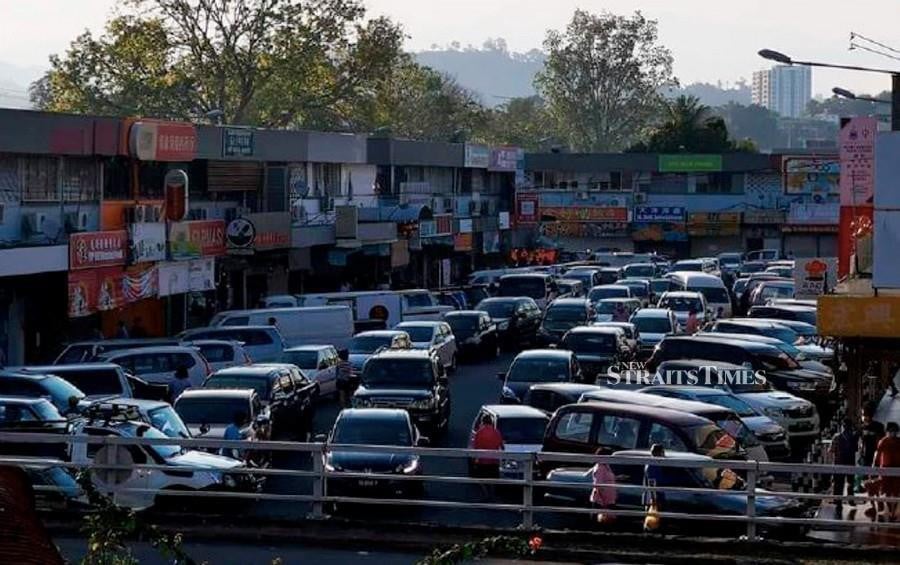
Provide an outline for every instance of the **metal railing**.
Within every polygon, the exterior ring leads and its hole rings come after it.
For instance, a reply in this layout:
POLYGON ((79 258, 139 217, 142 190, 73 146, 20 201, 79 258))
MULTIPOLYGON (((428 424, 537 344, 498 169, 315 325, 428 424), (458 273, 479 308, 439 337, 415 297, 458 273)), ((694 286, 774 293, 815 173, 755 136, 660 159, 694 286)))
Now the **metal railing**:
MULTIPOLYGON (((759 539, 759 527, 794 526, 825 529, 872 528, 883 530, 900 529, 900 523, 882 522, 865 523, 813 516, 816 504, 831 501, 869 503, 873 498, 857 495, 835 496, 830 493, 760 489, 763 477, 794 474, 847 475, 849 482, 856 476, 900 479, 900 468, 885 469, 849 466, 715 460, 695 458, 584 455, 561 453, 525 453, 447 448, 341 445, 317 443, 223 441, 210 439, 132 438, 113 436, 63 436, 50 434, 0 433, 0 445, 10 452, 12 444, 25 444, 31 448, 52 444, 65 445, 71 454, 79 443, 106 447, 103 462, 0 454, 0 465, 14 465, 32 469, 55 468, 90 471, 96 480, 103 471, 121 471, 123 479, 116 484, 93 480, 98 490, 116 500, 132 493, 158 497, 181 497, 310 503, 308 518, 319 519, 327 516, 329 505, 348 503, 373 506, 398 505, 446 510, 490 510, 519 513, 519 527, 528 529, 540 526, 534 516, 546 514, 591 516, 600 513, 609 516, 643 519, 648 512, 640 503, 599 508, 587 504, 592 488, 608 488, 620 493, 661 493, 713 499, 718 496, 744 497, 742 507, 724 512, 702 513, 671 511, 672 501, 668 497, 657 514, 661 520, 698 521, 734 524, 749 541, 759 539), (118 464, 117 451, 129 446, 150 447, 159 445, 196 449, 278 453, 307 456, 309 468, 264 468, 245 466, 229 469, 198 465, 177 467, 178 472, 210 472, 236 476, 248 475, 260 478, 290 478, 310 481, 302 493, 228 490, 220 483, 221 490, 169 490, 124 486, 137 472, 177 470, 163 462, 118 464), (476 478, 463 474, 415 474, 336 471, 326 468, 324 454, 349 452, 356 454, 379 453, 414 455, 424 458, 462 459, 489 458, 504 462, 516 461, 521 478, 476 478), (574 465, 586 472, 598 462, 617 469, 649 466, 682 469, 730 469, 742 477, 744 488, 724 490, 707 486, 647 485, 644 481, 629 483, 558 482, 546 480, 540 470, 574 465), (442 500, 431 498, 356 496, 329 492, 335 481, 350 479, 396 483, 436 483, 459 486, 502 487, 521 489, 520 498, 495 500, 442 500), (797 500, 790 515, 770 515, 758 512, 761 498, 797 500), (555 492, 574 491, 574 505, 548 504, 555 492)), ((37 492, 66 492, 61 486, 37 485, 37 492)), ((878 497, 879 502, 900 504, 900 497, 878 497)))

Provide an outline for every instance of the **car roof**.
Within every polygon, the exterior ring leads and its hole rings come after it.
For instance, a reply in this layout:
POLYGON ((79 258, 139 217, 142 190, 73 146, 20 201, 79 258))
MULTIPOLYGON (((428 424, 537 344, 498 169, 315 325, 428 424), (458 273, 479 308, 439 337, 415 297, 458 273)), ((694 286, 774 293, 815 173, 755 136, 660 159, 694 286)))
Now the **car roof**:
POLYGON ((506 274, 500 277, 501 282, 508 279, 519 278, 539 278, 545 280, 552 277, 548 273, 525 272, 521 273, 516 273, 506 274))
POLYGON ((699 291, 668 291, 663 294, 664 297, 685 298, 695 298, 703 296, 699 291))
POLYGON ((386 349, 376 352, 370 359, 370 361, 377 358, 413 359, 431 359, 433 355, 431 351, 424 349, 386 349))
POLYGON ((578 394, 579 396, 585 392, 603 388, 598 385, 583 383, 557 382, 548 382, 546 383, 535 383, 528 388, 531 390, 556 390, 569 392, 578 394))
POLYGON ((92 406, 113 405, 119 405, 135 407, 140 409, 151 410, 158 408, 170 406, 168 402, 163 401, 121 397, 117 397, 113 399, 100 401, 92 403, 92 406))
POLYGON ((773 337, 766 336, 755 334, 729 333, 727 332, 700 332, 695 336, 700 337, 711 337, 728 340, 729 339, 749 341, 774 345, 777 347, 784 343, 783 341, 773 337))
POLYGON ((595 286, 590 290, 599 289, 628 289, 628 286, 623 284, 604 284, 595 286))
POLYGON ((768 345, 751 341, 732 339, 722 339, 710 338, 702 336, 690 336, 680 335, 678 336, 668 336, 662 341, 685 341, 695 343, 723 343, 743 348, 742 349, 760 351, 770 349, 778 349, 773 346, 768 345))
POLYGON ((520 352, 513 360, 524 359, 546 359, 550 358, 557 359, 567 359, 573 356, 572 352, 567 350, 553 349, 531 349, 520 352))
POLYGON ((409 421, 408 413, 404 410, 400 409, 378 408, 350 408, 342 410, 337 417, 342 420, 365 420, 369 421, 374 420, 384 421, 393 420, 401 420, 405 422, 409 421))
POLYGON ((482 410, 493 414, 500 418, 533 418, 548 419, 546 413, 536 408, 526 405, 504 404, 492 404, 482 406, 482 410))
POLYGON ((395 329, 400 329, 408 327, 412 328, 419 327, 426 327, 433 328, 439 326, 444 322, 440 321, 431 321, 421 320, 419 321, 411 321, 401 322, 395 326, 395 329))
POLYGON ((794 280, 769 280, 761 283, 759 287, 775 286, 782 287, 794 287, 794 280))
POLYGON ((479 302, 479 304, 486 303, 514 302, 516 303, 521 302, 526 302, 533 299, 523 296, 519 296, 517 297, 492 297, 486 298, 479 302))
POLYGON ((193 347, 185 346, 169 345, 171 346, 160 346, 137 348, 112 351, 103 353, 102 356, 107 359, 113 359, 124 355, 128 355, 140 353, 144 354, 163 353, 194 353, 197 351, 193 347))
POLYGON ((697 396, 733 396, 732 394, 724 390, 714 387, 708 387, 693 385, 657 385, 641 389, 641 394, 647 394, 652 391, 665 390, 672 390, 681 391, 693 394, 697 396))
POLYGON ((678 359, 674 360, 666 360, 661 362, 660 366, 672 367, 676 368, 683 367, 693 368, 710 366, 718 369, 729 370, 741 370, 745 368, 742 366, 726 362, 700 359, 678 359))
POLYGON ((752 309, 757 309, 758 312, 768 308, 777 310, 795 312, 816 312, 817 308, 813 306, 790 304, 776 304, 774 305, 763 305, 753 306, 752 309))
POLYGON ((612 298, 607 298, 599 300, 598 303, 625 303, 637 301, 640 301, 640 298, 636 297, 614 297, 612 298))
POLYGON ((636 325, 629 321, 628 322, 612 321, 604 321, 602 322, 596 322, 592 323, 590 327, 598 328, 619 329, 629 328, 632 329, 636 329, 636 325))
POLYGON ((223 339, 198 339, 196 340, 190 340, 188 343, 193 346, 206 345, 218 345, 239 346, 243 345, 243 342, 237 340, 223 339))
POLYGON ((391 330, 371 330, 358 333, 353 336, 355 337, 393 337, 399 335, 406 334, 406 332, 402 330, 393 329, 391 330))
POLYGON ((717 320, 716 323, 736 324, 737 325, 757 327, 773 327, 777 325, 777 323, 769 319, 747 318, 726 318, 728 319, 717 320))
POLYGON ((319 345, 315 344, 308 344, 306 345, 301 345, 287 348, 283 351, 288 352, 315 351, 320 351, 328 349, 333 348, 333 346, 324 344, 319 345))
POLYGON ((448 312, 444 314, 444 318, 457 317, 473 317, 477 316, 488 315, 487 311, 481 310, 476 310, 473 309, 469 310, 461 310, 448 312))
POLYGON ((597 401, 592 400, 587 402, 564 406, 559 409, 557 416, 563 411, 580 409, 586 411, 599 411, 646 417, 665 421, 673 424, 690 426, 703 425, 710 423, 708 419, 686 412, 665 407, 623 403, 597 401))
POLYGON ((637 311, 631 316, 634 318, 657 317, 658 318, 668 318, 671 313, 671 310, 663 308, 643 308, 637 311))
POLYGON ((269 325, 243 325, 239 326, 209 326, 197 328, 193 328, 183 331, 183 335, 188 336, 193 333, 208 332, 230 332, 252 330, 277 331, 276 327, 269 325))
POLYGON ((280 367, 259 365, 258 363, 253 365, 247 365, 224 368, 216 371, 209 376, 209 378, 217 376, 233 376, 231 375, 258 377, 268 377, 279 371, 280 367))
POLYGON ((199 389, 189 388, 182 392, 176 402, 186 398, 229 398, 248 399, 256 394, 254 389, 248 388, 222 389, 205 388, 199 389))
MULTIPOLYGON (((712 458, 708 456, 690 452, 665 450, 665 454, 666 458, 685 460, 708 461, 712 461, 712 458)), ((624 450, 622 451, 617 451, 612 454, 613 456, 632 457, 652 457, 650 450, 624 450)))
POLYGON ((589 303, 586 298, 574 297, 567 297, 563 298, 557 298, 550 304, 549 308, 556 306, 579 307, 587 308, 589 303))
POLYGON ((28 372, 36 372, 54 374, 80 370, 92 369, 105 370, 111 369, 116 370, 120 367, 117 363, 101 362, 99 363, 83 363, 59 365, 33 365, 17 367, 14 368, 10 367, 9 370, 28 372))
POLYGON ((600 335, 618 334, 621 327, 599 326, 595 326, 577 326, 569 330, 567 333, 572 334, 602 334, 600 335))
POLYGON ((49 401, 48 399, 41 397, 31 397, 9 396, 0 396, 0 404, 22 404, 31 405, 49 401))
POLYGON ((49 378, 59 378, 51 374, 43 373, 30 373, 11 370, 0 370, 0 378, 23 378, 37 381, 49 378))

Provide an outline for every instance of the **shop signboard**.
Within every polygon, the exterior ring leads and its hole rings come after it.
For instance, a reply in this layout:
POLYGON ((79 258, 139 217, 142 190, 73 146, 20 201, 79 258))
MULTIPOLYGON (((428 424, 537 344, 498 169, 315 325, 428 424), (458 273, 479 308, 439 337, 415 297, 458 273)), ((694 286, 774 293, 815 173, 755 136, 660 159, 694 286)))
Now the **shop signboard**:
POLYGON ((130 145, 132 155, 142 161, 185 162, 190 162, 195 158, 197 150, 197 134, 195 126, 187 123, 169 122, 139 121, 132 124, 130 134, 130 145))
POLYGON ((662 173, 695 172, 717 172, 722 170, 722 156, 711 154, 663 154, 658 156, 658 170, 662 173))
POLYGON ((226 228, 225 237, 229 254, 252 254, 256 252, 291 248, 291 224, 290 215, 285 212, 268 212, 252 214, 237 218, 231 221, 226 228))
POLYGON ((613 223, 609 222, 599 223, 595 223, 573 222, 568 221, 564 222, 554 222, 541 224, 540 229, 541 234, 547 237, 554 238, 564 237, 585 238, 616 237, 624 237, 628 235, 628 229, 629 225, 626 223, 613 223))
POLYGON ((785 213, 780 210, 748 210, 743 213, 743 223, 746 225, 779 225, 785 223, 785 213))
POLYGON ((676 206, 637 206, 634 210, 634 222, 684 222, 685 218, 685 208, 676 206))
POLYGON ((535 249, 525 248, 513 248, 510 253, 510 263, 515 266, 546 265, 551 265, 558 262, 559 252, 557 249, 549 248, 539 248, 535 249))
POLYGON ((215 258, 205 258, 189 262, 188 265, 188 290, 191 292, 203 292, 215 289, 215 258))
POLYGON ((185 261, 177 262, 160 263, 158 267, 159 295, 161 297, 187 293, 189 290, 189 265, 192 263, 185 261))
POLYGON ((203 257, 212 257, 226 254, 225 235, 226 223, 222 220, 202 220, 200 221, 176 222, 169 225, 169 254, 171 259, 176 261, 197 259, 203 257))
POLYGON ((252 157, 254 154, 254 133, 252 129, 246 128, 225 128, 223 131, 223 150, 222 152, 224 157, 252 157))
POLYGON ((834 337, 864 337, 896 339, 900 332, 900 296, 883 295, 875 296, 860 296, 831 294, 818 297, 817 322, 818 335, 834 337))
POLYGON ((540 211, 539 194, 536 192, 517 192, 516 197, 516 225, 522 225, 535 224, 539 222, 540 218, 540 211))
POLYGON ((737 212, 701 212, 703 213, 689 213, 687 226, 688 234, 692 236, 735 236, 740 235, 741 213, 737 212))
POLYGON ((830 291, 837 282, 837 258, 805 258, 796 260, 794 269, 795 297, 800 298, 816 297, 830 291))
POLYGON ((75 233, 71 234, 69 238, 69 270, 74 270, 121 265, 125 265, 128 246, 128 232, 124 230, 75 233))
POLYGON ((683 222, 678 223, 664 222, 657 222, 649 223, 641 222, 633 224, 632 239, 635 241, 678 242, 684 242, 688 240, 688 236, 686 226, 683 222))
POLYGON ((877 133, 877 119, 873 117, 855 117, 848 120, 840 130, 839 146, 840 166, 840 203, 844 206, 848 206, 865 204, 872 199, 875 185, 875 144, 877 133))
POLYGON ((467 144, 465 146, 464 167, 469 168, 486 168, 490 165, 491 153, 489 146, 478 144, 467 144))
POLYGON ((541 212, 541 218, 552 218, 552 221, 573 222, 600 222, 623 223, 628 221, 628 209, 624 207, 581 207, 569 206, 567 207, 542 207, 541 212))
POLYGON ((811 195, 815 202, 825 202, 827 196, 840 193, 840 160, 836 157, 802 156, 785 156, 782 161, 784 192, 790 195, 811 195))
POLYGON ((516 172, 519 158, 519 148, 515 147, 507 146, 505 147, 496 147, 491 149, 490 155, 489 170, 501 172, 516 172))
POLYGON ((129 259, 132 264, 161 261, 166 260, 166 227, 164 223, 155 222, 153 223, 135 223, 130 225, 129 259))

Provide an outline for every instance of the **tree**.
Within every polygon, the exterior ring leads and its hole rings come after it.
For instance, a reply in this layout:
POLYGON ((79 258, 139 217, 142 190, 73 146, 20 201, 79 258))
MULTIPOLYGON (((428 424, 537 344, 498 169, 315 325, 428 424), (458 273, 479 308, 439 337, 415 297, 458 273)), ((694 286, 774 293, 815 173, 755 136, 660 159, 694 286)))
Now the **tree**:
MULTIPOLYGON (((806 114, 812 117, 831 117, 835 116, 842 117, 890 115, 889 105, 857 99, 849 99, 835 96, 820 101, 812 100, 807 103, 806 114)), ((887 101, 891 101, 891 94, 888 90, 876 95, 859 94, 862 96, 887 101)))
POLYGON ((733 139, 752 139, 760 148, 769 149, 785 145, 779 132, 777 114, 759 105, 747 105, 737 104, 732 102, 714 110, 715 113, 723 118, 733 139))
POLYGON ((499 144, 509 144, 521 147, 529 151, 537 151, 546 150, 548 145, 562 141, 554 130, 554 125, 543 100, 537 96, 511 99, 491 112, 490 121, 486 125, 486 131, 482 135, 487 142, 499 144))
POLYGON ((365 19, 365 11, 360 0, 315 0, 299 3, 294 0, 131 0, 127 5, 131 11, 108 21, 104 34, 96 38, 88 31, 77 38, 64 55, 51 57, 51 69, 32 90, 37 107, 47 110, 156 116, 186 119, 201 117, 212 110, 221 110, 225 123, 340 127, 346 118, 346 102, 369 90, 372 82, 390 69, 401 55, 402 30, 386 18, 365 19))
POLYGON ((580 151, 616 151, 628 145, 637 138, 657 114, 661 101, 660 93, 664 87, 676 85, 672 72, 673 58, 669 50, 658 44, 657 23, 653 20, 648 20, 638 11, 628 18, 604 12, 598 16, 577 9, 565 32, 549 31, 544 42, 547 57, 544 68, 535 79, 536 88, 547 103, 548 111, 571 147, 580 151))
MULTIPOLYGON (((720 117, 712 115, 711 110, 708 106, 701 104, 697 97, 681 95, 666 104, 665 119, 651 134, 647 141, 634 146, 631 150, 661 153, 693 152, 704 153, 718 153, 736 150, 736 145, 730 141, 727 127, 724 120, 720 117)), ((739 146, 745 150, 754 146, 743 141, 739 146)))

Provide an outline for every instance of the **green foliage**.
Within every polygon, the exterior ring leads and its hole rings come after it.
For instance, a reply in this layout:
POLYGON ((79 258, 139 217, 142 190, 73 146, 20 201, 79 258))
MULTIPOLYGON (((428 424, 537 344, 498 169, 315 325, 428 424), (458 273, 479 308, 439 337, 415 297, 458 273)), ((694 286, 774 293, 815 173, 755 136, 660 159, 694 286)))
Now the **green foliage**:
POLYGON ((555 125, 549 114, 545 103, 539 96, 511 99, 491 112, 489 122, 485 123, 480 134, 486 142, 498 144, 508 144, 518 146, 528 151, 537 151, 546 150, 549 146, 565 142, 554 130, 555 125))
POLYGON ((544 42, 547 57, 544 70, 537 75, 535 85, 546 102, 549 113, 570 147, 578 151, 617 151, 633 143, 657 115, 662 101, 659 93, 665 87, 677 84, 672 73, 673 58, 669 50, 658 44, 657 23, 653 20, 648 20, 639 11, 628 17, 604 13, 596 15, 577 9, 565 32, 550 31, 544 42))
POLYGON ((779 131, 777 114, 761 106, 755 105, 746 106, 734 103, 729 103, 714 110, 715 113, 723 118, 733 139, 753 140, 754 144, 766 150, 785 145, 785 141, 779 131))
POLYGON ((682 152, 705 153, 720 153, 738 150, 755 150, 755 145, 745 140, 736 144, 729 139, 728 129, 722 117, 712 115, 710 107, 701 104, 697 97, 682 95, 667 103, 663 121, 651 134, 647 140, 632 147, 632 151, 660 153, 677 153, 682 152))
MULTIPOLYGON (((808 102, 806 111, 807 115, 814 117, 819 116, 832 116, 845 117, 877 115, 890 115, 890 105, 878 103, 869 101, 833 96, 822 101, 812 100, 808 102)), ((862 96, 887 101, 891 101, 891 92, 885 91, 876 95, 858 94, 862 96)))
POLYGON ((513 559, 526 557, 535 554, 540 548, 542 544, 541 538, 535 536, 527 542, 519 538, 506 536, 493 536, 475 542, 454 545, 448 549, 436 549, 429 555, 419 561, 417 565, 453 565, 464 562, 468 562, 486 557, 501 557, 513 559))

